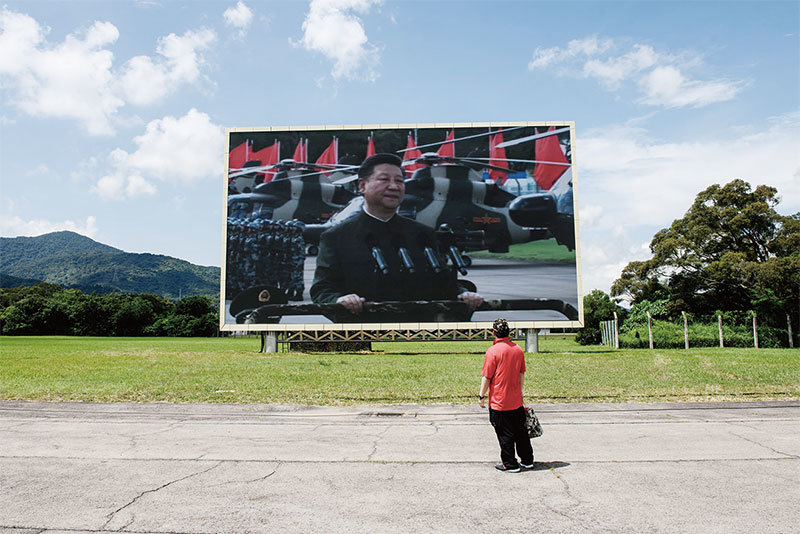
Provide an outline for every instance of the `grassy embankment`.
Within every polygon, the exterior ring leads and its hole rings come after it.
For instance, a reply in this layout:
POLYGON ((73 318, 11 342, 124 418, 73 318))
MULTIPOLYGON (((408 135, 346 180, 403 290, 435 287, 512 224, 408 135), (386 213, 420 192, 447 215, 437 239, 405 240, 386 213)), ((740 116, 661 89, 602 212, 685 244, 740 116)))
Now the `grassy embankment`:
MULTIPOLYGON (((273 403, 331 405, 382 403, 474 403, 486 342, 451 342, 373 343, 374 353, 298 353, 258 354, 258 338, 185 339, 155 338, 4 337, 0 339, 0 399, 63 401, 273 403)), ((541 354, 529 355, 524 397, 534 402, 591 402, 800 399, 800 349, 723 349, 713 348, 666 350, 628 349, 616 351, 603 347, 581 347, 568 338, 545 337, 540 339, 541 354)))

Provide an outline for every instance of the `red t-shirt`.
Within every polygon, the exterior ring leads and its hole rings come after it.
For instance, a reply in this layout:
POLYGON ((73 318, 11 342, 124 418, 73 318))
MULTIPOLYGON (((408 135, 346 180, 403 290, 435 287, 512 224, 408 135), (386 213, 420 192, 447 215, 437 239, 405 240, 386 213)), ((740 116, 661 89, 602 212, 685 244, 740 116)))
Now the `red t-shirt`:
POLYGON ((496 410, 514 410, 523 406, 523 401, 520 374, 526 372, 524 353, 518 345, 510 341, 509 337, 495 339, 493 346, 486 351, 485 359, 481 375, 490 380, 488 395, 490 408, 496 410))

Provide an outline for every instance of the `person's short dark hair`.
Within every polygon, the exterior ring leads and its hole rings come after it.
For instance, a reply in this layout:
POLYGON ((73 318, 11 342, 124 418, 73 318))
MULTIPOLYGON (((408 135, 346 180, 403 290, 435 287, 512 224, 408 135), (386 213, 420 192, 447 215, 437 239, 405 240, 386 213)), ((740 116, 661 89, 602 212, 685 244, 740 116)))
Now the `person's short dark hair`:
POLYGON ((495 336, 499 338, 508 337, 510 332, 509 326, 507 322, 504 318, 499 318, 493 322, 493 332, 495 336))
POLYGON ((382 164, 390 164, 398 167, 402 169, 402 159, 395 154, 387 153, 378 153, 364 160, 359 169, 358 174, 360 180, 365 180, 373 173, 375 166, 382 164))

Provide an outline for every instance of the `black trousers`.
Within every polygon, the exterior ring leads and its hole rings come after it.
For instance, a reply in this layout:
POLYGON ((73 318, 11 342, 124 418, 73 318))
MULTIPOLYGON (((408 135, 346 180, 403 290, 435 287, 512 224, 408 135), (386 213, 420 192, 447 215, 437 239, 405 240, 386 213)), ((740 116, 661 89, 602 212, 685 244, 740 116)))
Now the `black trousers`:
POLYGON ((502 462, 506 467, 515 468, 519 466, 515 454, 515 447, 521 463, 528 465, 533 464, 533 452, 529 436, 525 428, 525 415, 523 407, 513 410, 504 411, 489 409, 490 421, 495 430, 500 445, 502 462))

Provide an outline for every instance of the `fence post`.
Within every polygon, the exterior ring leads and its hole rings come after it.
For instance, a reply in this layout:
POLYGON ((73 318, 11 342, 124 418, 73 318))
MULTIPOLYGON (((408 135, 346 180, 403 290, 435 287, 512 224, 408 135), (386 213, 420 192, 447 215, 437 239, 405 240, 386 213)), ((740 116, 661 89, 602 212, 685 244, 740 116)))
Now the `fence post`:
POLYGON ((759 348, 759 344, 757 328, 757 315, 754 311, 752 316, 753 322, 754 343, 754 347, 757 349, 759 348))
POLYGON ((688 320, 685 312, 683 311, 682 310, 682 314, 684 322, 684 331, 685 345, 685 349, 688 350, 689 348, 688 324, 688 320))
POLYGON ((722 323, 722 318, 720 313, 718 316, 719 343, 720 348, 724 348, 723 336, 722 323))
POLYGON ((619 349, 619 335, 618 316, 616 311, 613 313, 614 317, 614 333, 613 331, 614 345, 615 349, 619 349))
POLYGON ((649 344, 649 348, 652 349, 654 348, 653 338, 652 327, 652 320, 650 312, 646 312, 648 320, 648 324, 649 344))
POLYGON ((790 348, 794 348, 793 335, 791 325, 791 320, 790 315, 788 312, 786 315, 787 321, 787 325, 789 342, 789 346, 790 348))

